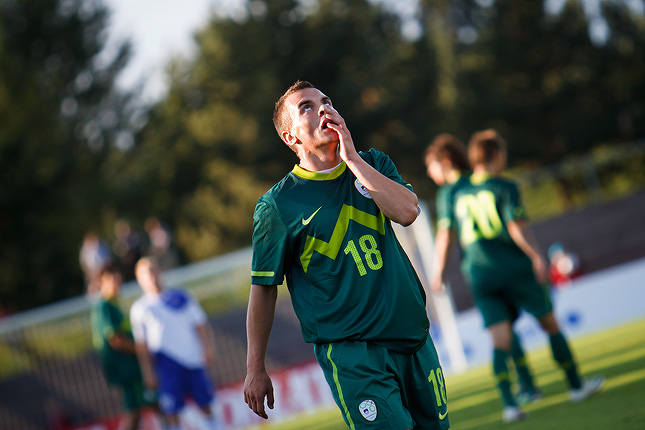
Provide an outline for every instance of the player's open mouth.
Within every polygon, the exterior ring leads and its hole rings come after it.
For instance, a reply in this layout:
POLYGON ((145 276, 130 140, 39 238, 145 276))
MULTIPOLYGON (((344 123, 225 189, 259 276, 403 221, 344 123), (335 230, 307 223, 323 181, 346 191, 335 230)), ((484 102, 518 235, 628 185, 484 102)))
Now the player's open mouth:
POLYGON ((325 120, 322 122, 321 129, 328 129, 328 124, 330 123, 334 124, 333 122, 328 120, 325 120))

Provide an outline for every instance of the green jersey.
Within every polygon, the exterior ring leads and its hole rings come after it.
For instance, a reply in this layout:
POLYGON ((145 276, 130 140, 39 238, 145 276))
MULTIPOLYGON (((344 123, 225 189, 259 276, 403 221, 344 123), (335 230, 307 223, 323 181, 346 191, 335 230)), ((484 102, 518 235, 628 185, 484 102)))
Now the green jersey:
MULTIPOLYGON (((429 324, 425 308, 425 292, 408 258, 396 238, 389 220, 383 214, 370 195, 343 162, 330 173, 309 172, 297 166, 275 186, 259 199, 254 216, 252 283, 260 285, 280 285, 285 277, 305 342, 326 343, 344 340, 359 340, 373 342, 397 351, 412 352, 421 347, 426 340, 429 324)), ((360 156, 383 175, 411 189, 410 185, 402 180, 389 156, 373 149, 368 152, 360 152, 360 156)))
POLYGON ((125 317, 115 302, 101 298, 92 309, 91 316, 93 344, 99 353, 103 366, 106 380, 111 383, 122 383, 134 379, 141 378, 138 362, 135 354, 128 354, 116 350, 109 344, 109 338, 116 334, 133 339, 130 328, 129 320, 125 317))
POLYGON ((453 198, 452 217, 456 226, 463 255, 462 268, 465 275, 473 285, 487 284, 488 280, 494 279, 496 283, 532 272, 532 265, 530 260, 511 238, 507 228, 509 222, 526 218, 520 199, 519 191, 515 183, 507 179, 473 174, 467 183, 462 183, 454 192, 453 198))
POLYGON ((436 197, 437 227, 439 229, 452 229, 454 226, 453 211, 454 193, 462 186, 470 183, 468 177, 461 174, 454 183, 448 183, 441 185, 438 189, 436 197))

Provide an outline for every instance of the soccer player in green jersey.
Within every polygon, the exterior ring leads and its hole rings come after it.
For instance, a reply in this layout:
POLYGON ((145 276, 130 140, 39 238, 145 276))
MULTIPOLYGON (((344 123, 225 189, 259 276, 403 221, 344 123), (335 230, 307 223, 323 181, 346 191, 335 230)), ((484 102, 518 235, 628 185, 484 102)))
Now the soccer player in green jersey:
MULTIPOLYGON (((469 183, 468 176, 470 167, 465 146, 459 139, 448 133, 443 133, 434 138, 425 153, 425 162, 428 176, 439 186, 436 197, 437 231, 435 238, 435 247, 436 263, 431 284, 431 290, 436 293, 444 291, 443 279, 450 250, 454 240, 451 215, 454 193, 462 186, 469 183)), ((519 338, 516 333, 512 330, 511 347, 511 355, 518 377, 520 389, 516 397, 517 402, 521 404, 541 399, 541 393, 536 387, 531 373, 519 338)), ((513 321, 519 314, 519 309, 513 309, 514 316, 513 321)))
POLYGON ((126 411, 122 428, 126 430, 138 430, 141 416, 141 408, 148 404, 145 399, 142 378, 134 347, 134 343, 128 319, 122 313, 117 303, 121 281, 121 274, 117 264, 111 263, 101 270, 98 275, 98 282, 100 290, 100 298, 91 311, 91 321, 93 341, 95 347, 99 353, 105 377, 108 383, 119 388, 122 394, 124 406, 126 411))
POLYGON ((605 379, 598 376, 585 381, 580 378, 572 352, 556 321, 546 285, 547 277, 547 267, 529 228, 516 184, 499 176, 506 166, 506 144, 503 138, 493 130, 486 130, 474 134, 469 142, 468 155, 473 171, 468 183, 462 185, 454 192, 451 217, 456 229, 463 252, 462 271, 472 289, 475 301, 483 317, 485 326, 491 334, 493 343, 493 367, 504 404, 503 420, 509 422, 524 418, 525 414, 517 405, 512 395, 507 363, 511 348, 512 331, 511 324, 517 309, 523 309, 536 318, 549 337, 553 357, 563 370, 570 388, 570 399, 575 402, 583 400, 601 389, 605 379))
POLYGON ((357 152, 345 121, 332 105, 330 98, 308 82, 298 81, 288 89, 275 105, 274 123, 281 138, 298 156, 299 164, 259 200, 254 215, 252 282, 247 318, 248 355, 244 394, 245 401, 257 415, 266 418, 265 398, 270 409, 274 403, 272 383, 265 366, 266 349, 274 317, 277 289, 285 278, 304 339, 314 345, 314 352, 346 424, 353 429, 449 429, 445 382, 429 329, 423 288, 408 258, 396 238, 390 221, 409 226, 418 216, 418 201, 410 185, 403 181, 389 157, 380 151, 357 152))

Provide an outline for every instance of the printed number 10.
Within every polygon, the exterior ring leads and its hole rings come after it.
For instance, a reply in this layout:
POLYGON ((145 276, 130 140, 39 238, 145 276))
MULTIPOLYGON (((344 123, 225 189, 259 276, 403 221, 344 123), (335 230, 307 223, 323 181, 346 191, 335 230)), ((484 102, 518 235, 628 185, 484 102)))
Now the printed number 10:
MULTIPOLYGON (((381 254, 377 247, 377 243, 375 239, 372 235, 364 235, 359 238, 359 245, 364 254, 367 265, 371 270, 378 270, 383 267, 383 262, 381 254)), ((354 241, 350 240, 344 250, 345 255, 351 254, 354 261, 361 276, 366 275, 367 271, 354 241)))

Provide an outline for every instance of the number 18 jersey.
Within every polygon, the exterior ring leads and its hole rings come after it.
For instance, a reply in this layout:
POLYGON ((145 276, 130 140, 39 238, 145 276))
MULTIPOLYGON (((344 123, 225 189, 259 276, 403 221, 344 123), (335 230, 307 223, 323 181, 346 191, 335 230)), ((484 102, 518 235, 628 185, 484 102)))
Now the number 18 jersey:
MULTIPOLYGON (((326 343, 344 340, 359 340, 373 342, 400 352, 414 352, 422 346, 427 336, 429 324, 425 308, 425 295, 421 284, 407 256, 398 242, 390 224, 367 191, 343 162, 330 173, 309 172, 297 166, 258 201, 254 215, 252 283, 260 285, 280 285, 285 277, 294 309, 299 319, 305 342, 326 343)), ((361 157, 383 175, 411 189, 401 178, 389 157, 383 153, 372 149, 368 153, 360 152, 361 157)))

